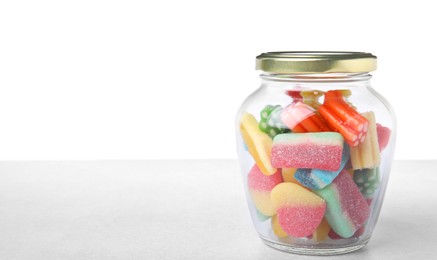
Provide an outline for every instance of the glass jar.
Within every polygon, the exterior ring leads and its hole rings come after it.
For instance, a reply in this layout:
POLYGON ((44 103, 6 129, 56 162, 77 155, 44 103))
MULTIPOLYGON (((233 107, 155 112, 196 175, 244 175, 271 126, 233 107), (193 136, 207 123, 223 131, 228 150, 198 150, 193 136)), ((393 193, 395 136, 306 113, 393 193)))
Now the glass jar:
POLYGON ((376 70, 376 57, 369 53, 353 52, 272 52, 259 55, 256 60, 256 68, 261 71, 261 86, 244 101, 237 115, 237 145, 246 196, 253 223, 262 241, 273 248, 295 253, 314 255, 330 255, 346 253, 360 249, 369 241, 377 221, 382 204, 394 154, 396 124, 394 114, 388 102, 370 86, 370 71, 376 70))

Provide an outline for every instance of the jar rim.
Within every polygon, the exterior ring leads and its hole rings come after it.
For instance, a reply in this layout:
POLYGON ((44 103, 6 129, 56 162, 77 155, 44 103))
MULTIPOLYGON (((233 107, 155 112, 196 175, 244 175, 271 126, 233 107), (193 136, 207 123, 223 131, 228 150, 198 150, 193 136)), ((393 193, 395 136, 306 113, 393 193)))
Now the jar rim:
POLYGON ((377 57, 370 53, 364 52, 327 51, 283 51, 281 52, 268 52, 260 54, 256 58, 256 69, 266 72, 282 74, 308 74, 331 73, 359 73, 368 72, 376 70, 376 63, 377 57))
POLYGON ((261 79, 268 81, 277 82, 300 82, 323 83, 330 83, 355 82, 366 81, 370 80, 372 76, 368 73, 340 73, 318 74, 272 74, 266 73, 260 75, 261 79))

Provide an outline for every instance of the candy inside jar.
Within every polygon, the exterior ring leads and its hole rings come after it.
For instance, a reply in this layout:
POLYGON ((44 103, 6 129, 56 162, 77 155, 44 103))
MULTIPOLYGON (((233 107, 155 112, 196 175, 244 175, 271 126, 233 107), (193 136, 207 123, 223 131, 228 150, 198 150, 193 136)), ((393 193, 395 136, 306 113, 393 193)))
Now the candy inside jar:
MULTIPOLYGON (((371 235, 379 214, 392 161, 394 136, 393 132, 394 122, 392 112, 370 88, 368 81, 371 75, 345 71, 316 76, 298 73, 282 74, 269 74, 263 78, 263 84, 260 90, 244 103, 237 118, 238 122, 237 136, 244 183, 253 222, 262 240, 267 244, 275 248, 295 253, 321 255, 339 254, 357 250, 367 243, 371 235)), ((371 71, 368 63, 365 69, 371 71)), ((290 58, 292 64, 297 62, 290 58)))

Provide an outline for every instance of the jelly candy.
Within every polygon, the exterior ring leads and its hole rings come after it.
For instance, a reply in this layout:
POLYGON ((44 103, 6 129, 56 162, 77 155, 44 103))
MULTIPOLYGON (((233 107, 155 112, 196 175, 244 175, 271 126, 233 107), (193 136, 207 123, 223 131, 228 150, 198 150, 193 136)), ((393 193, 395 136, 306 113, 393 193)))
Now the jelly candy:
POLYGON ((377 167, 378 168, 369 169, 355 170, 354 173, 354 178, 353 176, 354 181, 365 198, 372 198, 374 193, 379 186, 380 181, 379 172, 379 168, 377 167))
POLYGON ((282 133, 286 133, 290 132, 290 129, 288 128, 281 122, 280 115, 282 108, 280 105, 272 106, 273 105, 268 105, 261 111, 260 116, 261 114, 261 119, 259 123, 259 129, 263 132, 267 134, 272 138, 273 138, 277 135, 282 133))

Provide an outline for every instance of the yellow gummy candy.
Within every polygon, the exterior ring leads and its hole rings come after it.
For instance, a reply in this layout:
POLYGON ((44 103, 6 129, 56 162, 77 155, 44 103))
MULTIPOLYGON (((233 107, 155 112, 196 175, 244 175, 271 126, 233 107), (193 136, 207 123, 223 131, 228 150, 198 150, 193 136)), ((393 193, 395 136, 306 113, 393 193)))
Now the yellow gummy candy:
POLYGON ((342 89, 338 91, 340 92, 342 96, 346 98, 351 96, 352 93, 351 90, 347 89, 342 89))
POLYGON ((273 206, 271 202, 270 196, 270 192, 266 192, 251 190, 250 193, 252 200, 259 212, 266 216, 272 216, 276 214, 276 210, 273 206))
POLYGON ((318 241, 322 241, 328 238, 328 234, 331 228, 329 224, 326 219, 327 218, 323 218, 321 222, 317 228, 312 235, 313 240, 318 241))
POLYGON ((271 161, 272 139, 265 133, 260 130, 258 123, 254 116, 248 113, 244 113, 240 121, 240 131, 243 139, 248 148, 249 153, 250 153, 263 174, 268 175, 272 175, 278 170, 271 165, 271 161))
POLYGON ((287 182, 296 184, 308 190, 310 190, 310 189, 304 186, 294 177, 295 173, 297 170, 297 168, 282 168, 281 171, 284 182, 287 182))
POLYGON ((284 238, 288 236, 288 234, 283 230, 278 221, 277 215, 274 215, 271 219, 271 223, 272 229, 275 235, 279 238, 284 238))
POLYGON ((282 170, 281 171, 284 182, 289 182, 293 183, 300 184, 295 178, 294 175, 297 170, 297 168, 282 168, 282 170))
POLYGON ((276 211, 281 207, 293 205, 294 206, 304 206, 325 207, 325 201, 320 197, 314 193, 298 184, 292 183, 285 183, 285 182, 277 185, 273 188, 270 194, 271 201, 276 211))
POLYGON ((308 91, 304 90, 300 92, 300 94, 302 97, 304 103, 316 109, 322 105, 319 103, 319 99, 322 95, 323 97, 324 91, 314 90, 308 91))
MULTIPOLYGON (((318 90, 303 90, 299 93, 302 97, 304 103, 316 109, 320 108, 321 103, 319 102, 319 98, 324 95, 325 92, 318 90)), ((352 94, 351 90, 345 89, 341 89, 343 90, 339 90, 339 91, 343 97, 347 98, 348 97, 352 94)))
POLYGON ((364 142, 360 143, 358 146, 350 148, 351 160, 352 165, 354 170, 368 168, 374 168, 380 165, 380 157, 379 146, 377 136, 375 116, 373 112, 366 112, 361 114, 367 119, 369 124, 367 133, 364 142))

